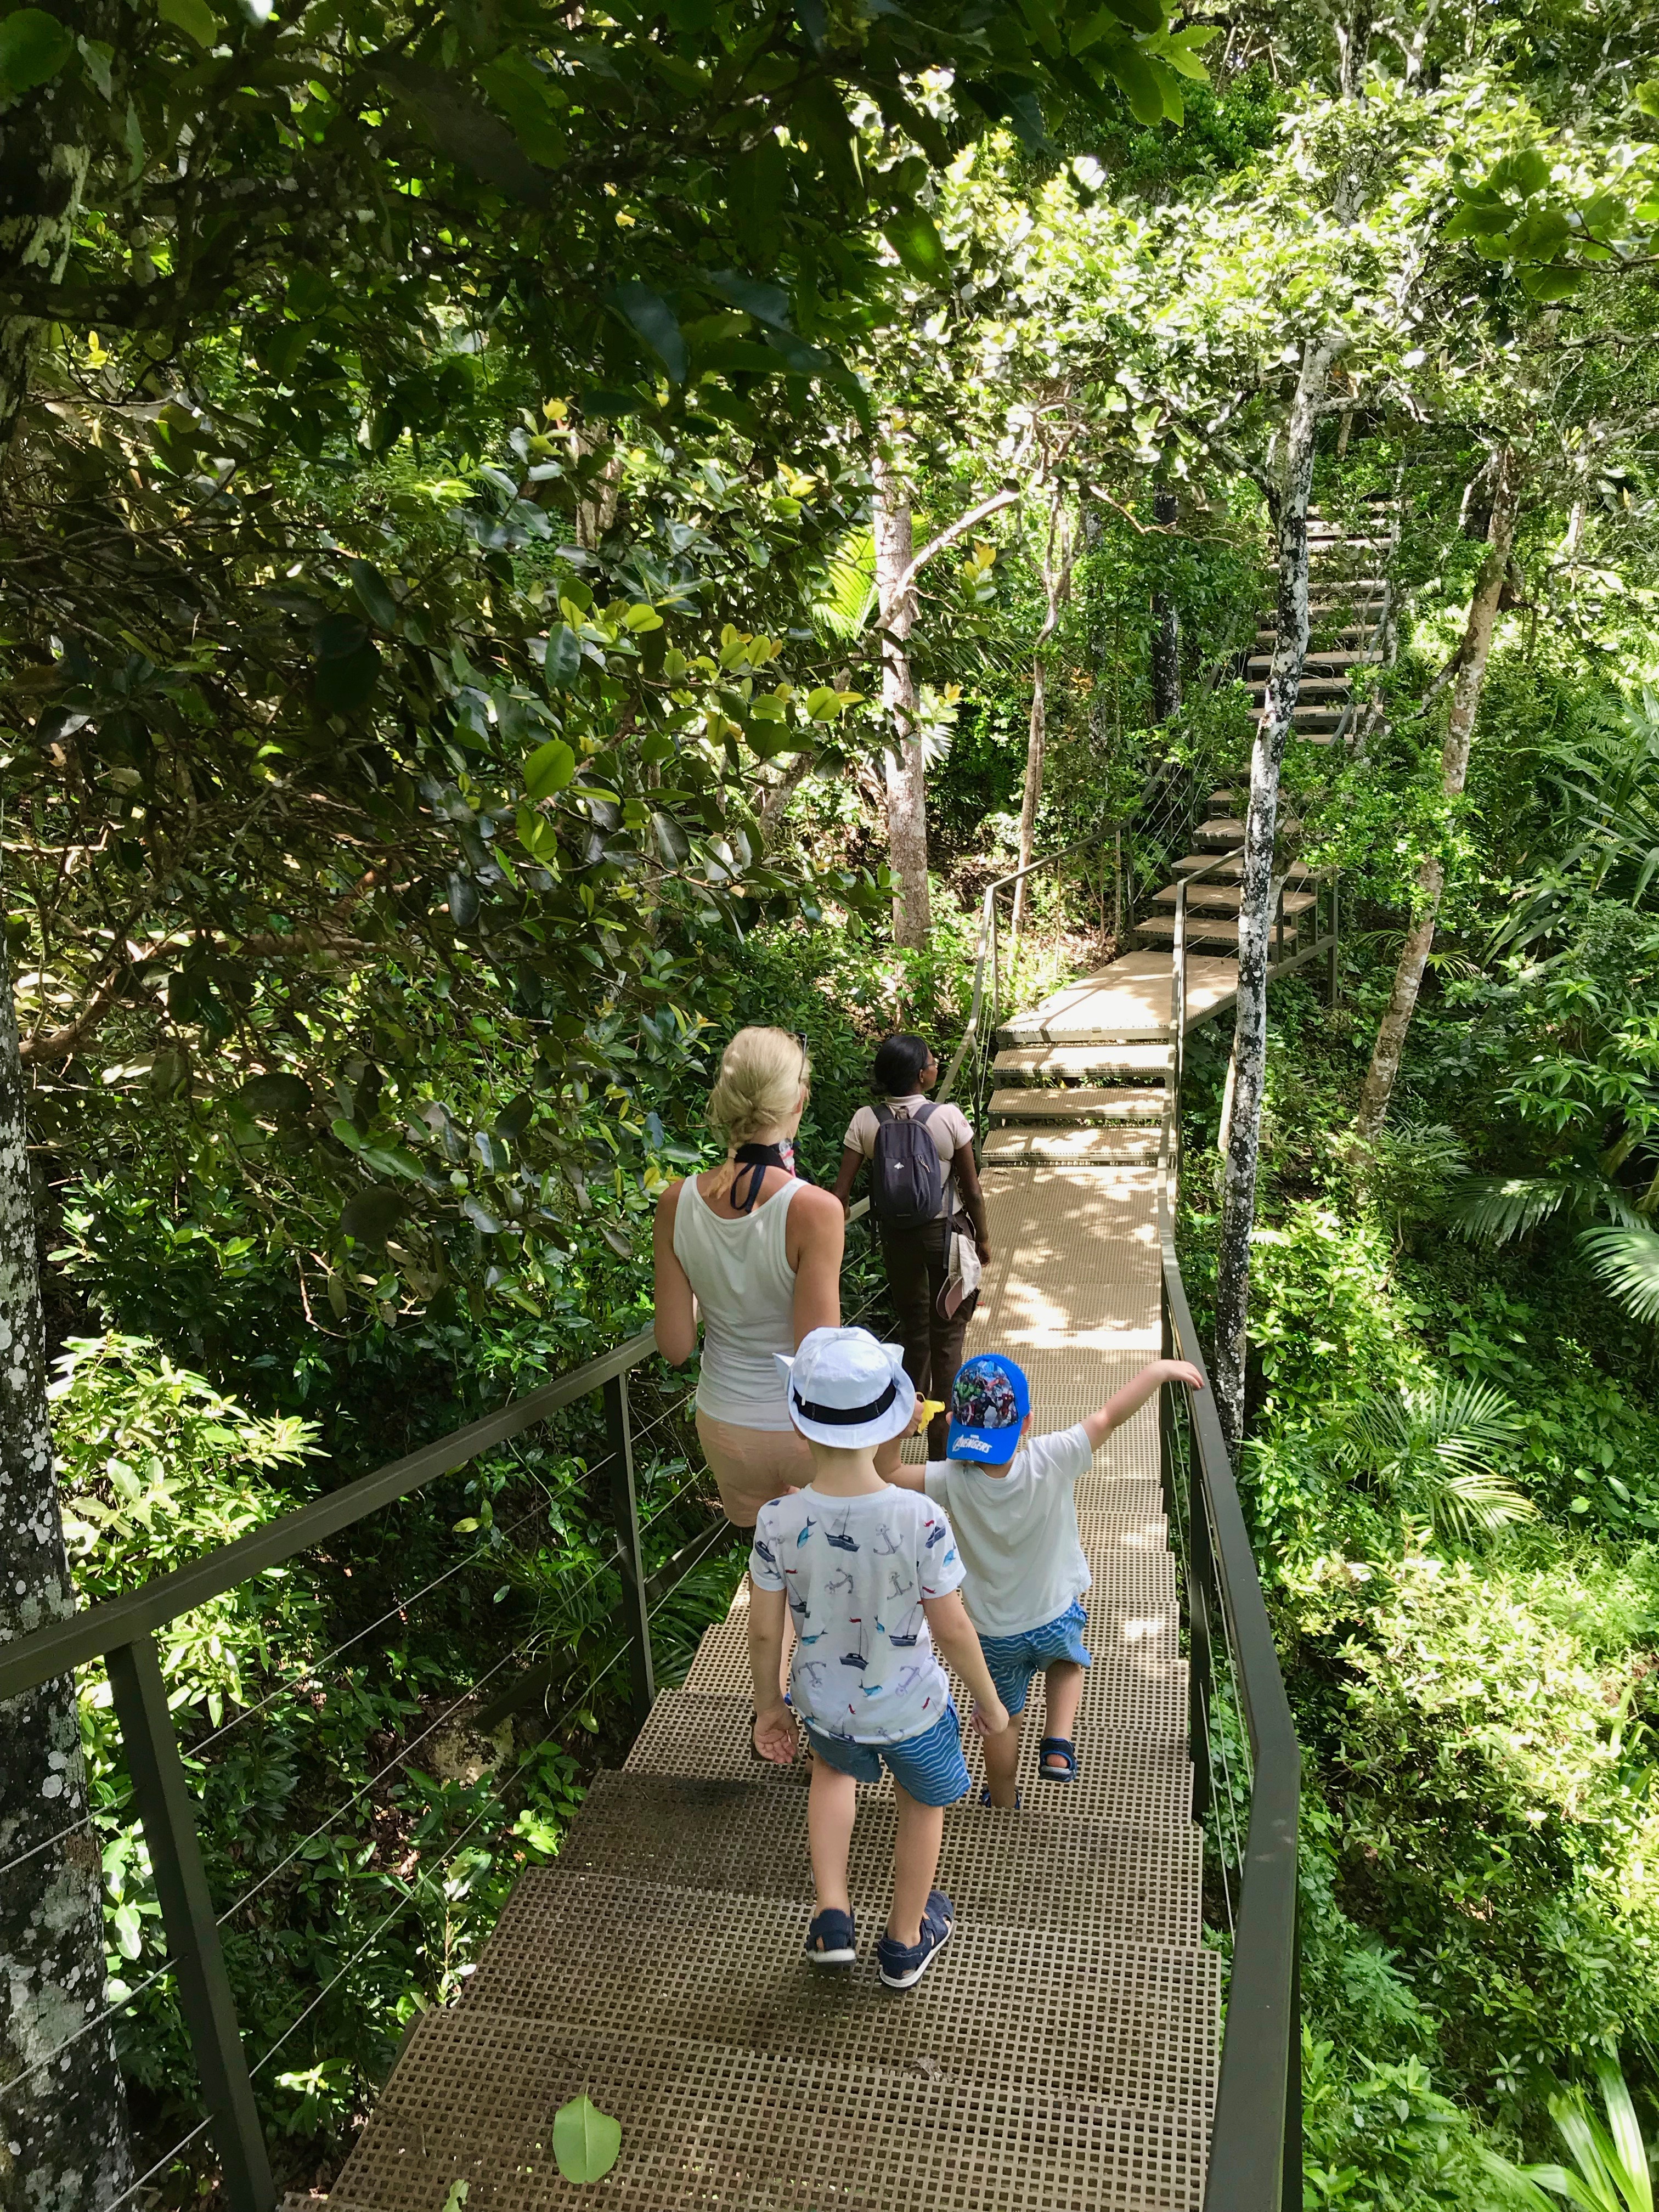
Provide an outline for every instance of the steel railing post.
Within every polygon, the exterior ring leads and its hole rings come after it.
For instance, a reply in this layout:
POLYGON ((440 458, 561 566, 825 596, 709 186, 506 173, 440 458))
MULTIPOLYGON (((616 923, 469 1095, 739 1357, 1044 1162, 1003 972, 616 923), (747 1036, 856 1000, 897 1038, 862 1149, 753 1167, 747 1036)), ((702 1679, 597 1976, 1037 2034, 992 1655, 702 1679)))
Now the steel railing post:
POLYGON ((232 2212, 272 2212, 276 2196, 193 1819, 191 1794, 184 1769, 153 1636, 146 1635, 107 1654, 106 1665, 137 1807, 146 1842, 179 1992, 222 2171, 224 2197, 232 2212))
POLYGON ((1334 1008, 1337 1005, 1339 987, 1338 940, 1339 935, 1339 891, 1337 877, 1333 873, 1329 881, 1328 998, 1329 1006, 1334 1008))
POLYGON ((1172 1093, 1170 1109, 1174 1115, 1179 1114, 1181 1088, 1184 1073, 1184 1043, 1187 1018, 1187 969, 1188 883, 1184 876, 1177 884, 1174 931, 1172 940, 1171 1010, 1172 1046, 1172 1093))
POLYGON ((1282 2190, 1282 2212, 1304 2212, 1303 2111, 1299 1936, 1299 1905, 1292 1905, 1291 1960, 1285 2095, 1282 2190))
POLYGON ((633 1454, 628 1377, 625 1372, 609 1380, 604 1387, 611 1511, 622 1580, 623 1616, 629 1631, 630 1686, 635 1716, 642 1724, 655 1695, 646 1581, 643 1567, 633 1454))
POLYGON ((1212 1802, 1212 1781, 1209 1736, 1209 1721, 1212 1671, 1211 1620, 1216 1585, 1202 1449, 1197 1436, 1189 1436, 1188 1521, 1188 1561, 1189 1747, 1193 1766, 1193 1819, 1202 1821, 1212 1802))

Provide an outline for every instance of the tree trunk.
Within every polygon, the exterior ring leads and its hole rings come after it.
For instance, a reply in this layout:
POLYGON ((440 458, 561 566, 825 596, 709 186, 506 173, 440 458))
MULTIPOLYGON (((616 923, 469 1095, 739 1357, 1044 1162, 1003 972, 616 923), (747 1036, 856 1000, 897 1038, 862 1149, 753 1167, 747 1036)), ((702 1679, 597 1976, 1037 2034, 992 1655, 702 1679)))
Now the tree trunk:
MULTIPOLYGON (((1471 742, 1519 509, 1520 468, 1514 449, 1506 446, 1498 456, 1486 550, 1474 589, 1458 655, 1458 668, 1443 750, 1443 789, 1449 800, 1461 794, 1466 784, 1471 742)), ((1441 858, 1431 854, 1419 868, 1417 910, 1400 955, 1389 1003, 1382 1017, 1356 1119, 1357 1136, 1369 1143, 1382 1127, 1434 935, 1444 879, 1441 858)))
MULTIPOLYGON (((1018 836, 1018 867, 1023 870, 1030 866, 1033 854, 1036 817, 1041 793, 1046 739, 1046 696, 1044 658, 1041 651, 1033 657, 1032 692, 1028 734, 1028 751, 1018 836)), ((1017 937, 1023 921, 1025 903, 1026 881, 1023 878, 1014 884, 1012 896, 1012 934, 1017 937)))
POLYGON ((917 611, 914 580, 905 581, 915 555, 909 493, 878 444, 874 462, 873 532, 878 613, 882 638, 883 704, 891 728, 886 769, 890 864, 895 884, 893 934, 896 945, 919 950, 925 948, 932 928, 927 867, 925 761, 916 718, 916 692, 907 647, 917 611))
MULTIPOLYGON (((85 1823, 87 1796, 73 1683, 63 1679, 0 1706, 0 2206, 6 2212, 91 2212, 121 2197, 132 2181, 125 2100, 108 2025, 88 2032, 47 2065, 40 2063, 102 2006, 105 1978, 100 1843, 85 1823)), ((9 971, 0 944, 0 1643, 75 1610, 54 1474, 47 1411, 45 1332, 38 1273, 35 1220, 26 1151, 24 1081, 9 971)))
MULTIPOLYGON (((1155 724, 1167 724, 1179 710, 1181 703, 1180 652, 1181 634, 1178 612, 1167 590, 1155 587, 1152 596, 1152 627, 1150 660, 1152 718, 1155 724)), ((1175 523, 1178 514, 1178 503, 1173 490, 1161 489, 1155 494, 1154 512, 1156 520, 1164 526, 1175 523)))
POLYGON ((1236 1455, 1242 1436, 1249 1263, 1265 1073, 1267 996, 1279 770, 1298 693, 1310 632, 1308 517, 1317 424, 1332 367, 1343 342, 1329 335, 1304 342, 1301 369, 1285 439, 1285 484, 1278 520, 1277 635, 1261 720, 1253 747, 1243 859, 1233 1066, 1233 1103, 1225 1163, 1217 1292, 1214 1375, 1218 1412, 1230 1446, 1236 1455))

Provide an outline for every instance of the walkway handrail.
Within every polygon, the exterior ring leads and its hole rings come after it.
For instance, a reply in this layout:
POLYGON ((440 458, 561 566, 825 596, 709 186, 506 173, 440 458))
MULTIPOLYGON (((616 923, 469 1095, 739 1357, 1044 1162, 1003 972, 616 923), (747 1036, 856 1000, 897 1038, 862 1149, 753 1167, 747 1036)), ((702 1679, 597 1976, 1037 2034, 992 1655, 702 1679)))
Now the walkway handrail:
POLYGON ((1182 1385, 1167 1387, 1187 1401, 1192 1436, 1186 1517, 1190 1545, 1187 1578, 1194 1819, 1201 1818, 1209 1802, 1208 1717, 1212 1684, 1211 1623, 1219 1610, 1251 1746, 1252 1785, 1203 2212, 1300 2212, 1303 2200, 1297 1852, 1301 1756, 1249 1539, 1201 1345, 1187 1300, 1175 1240, 1176 1107, 1165 1118, 1158 1167, 1158 1212, 1165 1355, 1189 1361, 1205 1375, 1204 1389, 1189 1395, 1182 1385))

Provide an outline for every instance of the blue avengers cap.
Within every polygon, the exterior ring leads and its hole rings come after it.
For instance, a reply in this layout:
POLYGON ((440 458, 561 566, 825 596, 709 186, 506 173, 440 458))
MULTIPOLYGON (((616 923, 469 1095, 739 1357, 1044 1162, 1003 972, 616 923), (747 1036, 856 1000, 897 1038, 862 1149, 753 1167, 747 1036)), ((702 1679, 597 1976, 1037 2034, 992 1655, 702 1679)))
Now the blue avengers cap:
POLYGON ((1008 1462, 1018 1448, 1021 1429, 1031 1407, 1028 1379, 1018 1365, 1003 1354, 981 1354, 966 1362, 957 1372, 951 1390, 947 1458, 996 1465, 1008 1462))

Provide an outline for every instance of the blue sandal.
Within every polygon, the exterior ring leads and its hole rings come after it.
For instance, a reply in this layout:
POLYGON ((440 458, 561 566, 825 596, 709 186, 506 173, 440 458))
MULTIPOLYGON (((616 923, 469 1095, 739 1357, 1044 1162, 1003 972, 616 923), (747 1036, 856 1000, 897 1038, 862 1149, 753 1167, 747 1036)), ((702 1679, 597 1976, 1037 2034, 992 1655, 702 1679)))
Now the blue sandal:
POLYGON ((1077 1756, 1073 1740, 1049 1736, 1042 1739, 1039 1749, 1038 1773, 1041 1779, 1054 1783, 1069 1783, 1075 1780, 1077 1773, 1077 1756), (1057 1757, 1064 1760, 1063 1769, 1054 1769, 1047 1763, 1051 1757, 1057 1757))
POLYGON ((877 1948, 879 1977, 885 1987, 902 1990, 914 1987, 949 1939, 954 1929, 954 1911, 951 1899, 943 1892, 933 1891, 921 1917, 918 1943, 903 1946, 884 1933, 877 1948))
POLYGON ((836 1909, 828 1909, 817 1914, 809 1925, 805 1954, 810 1962, 819 1966, 848 1966, 856 1962, 856 1942, 854 1923, 851 1913, 836 1909))
POLYGON ((990 1787, 988 1783, 981 1790, 979 1799, 980 1805, 988 1809, 1006 1810, 1010 1809, 1021 1810, 1022 1794, 1017 1788, 1015 1805, 1012 1808, 994 1807, 990 1787))

